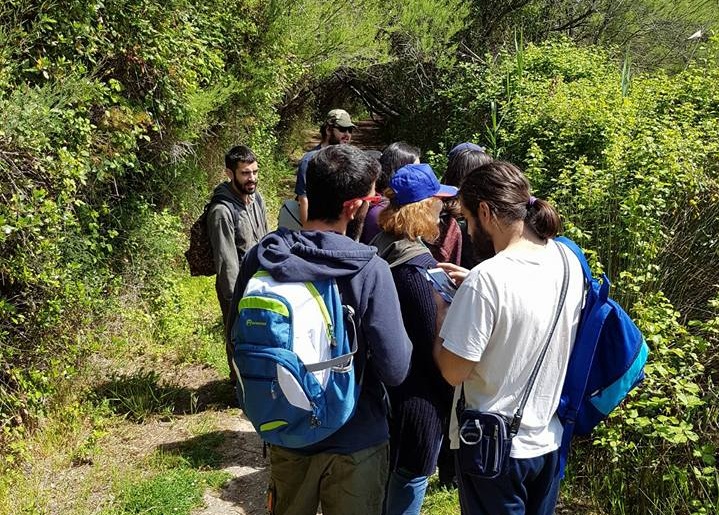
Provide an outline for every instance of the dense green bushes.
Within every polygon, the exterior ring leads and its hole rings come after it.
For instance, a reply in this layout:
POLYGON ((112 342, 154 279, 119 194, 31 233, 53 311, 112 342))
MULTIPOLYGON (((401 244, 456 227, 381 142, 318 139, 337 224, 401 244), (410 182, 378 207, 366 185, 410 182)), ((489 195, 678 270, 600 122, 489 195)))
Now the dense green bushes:
POLYGON ((391 60, 390 41, 402 40, 405 48, 427 51, 444 46, 451 33, 443 30, 449 15, 431 16, 434 12, 454 13, 454 25, 461 24, 457 0, 438 0, 414 2, 349 1, 330 3, 312 1, 196 0, 82 0, 56 1, 10 0, 0 4, 0 294, 0 448, 34 422, 48 404, 59 378, 70 376, 94 342, 112 343, 112 334, 101 333, 103 310, 122 308, 123 299, 149 311, 162 335, 188 335, 176 326, 165 326, 184 284, 172 277, 181 266, 184 228, 200 209, 222 170, 222 155, 229 146, 243 141, 259 154, 265 192, 271 212, 278 207, 277 178, 291 168, 276 151, 278 107, 341 66, 358 68, 391 60))
POLYGON ((634 77, 629 84, 607 52, 593 48, 579 48, 564 39, 503 54, 488 67, 465 65, 454 71, 428 109, 446 111, 449 121, 441 137, 446 147, 458 141, 473 140, 488 144, 493 155, 523 164, 539 196, 551 199, 560 209, 567 234, 592 251, 597 266, 614 279, 615 295, 631 310, 646 335, 652 350, 645 383, 624 407, 584 445, 579 445, 572 464, 570 487, 590 490, 592 498, 612 513, 715 513, 717 508, 717 470, 715 460, 719 436, 716 420, 717 343, 716 321, 719 296, 719 207, 719 96, 716 86, 719 76, 716 54, 672 77, 662 73, 634 77))
POLYGON ((4 3, 0 10, 0 197, 0 363, 0 424, 3 440, 28 427, 45 408, 59 377, 69 374, 89 345, 83 335, 105 300, 126 288, 112 277, 125 279, 141 295, 154 298, 179 255, 180 210, 157 215, 157 205, 180 207, 205 197, 211 179, 198 168, 195 148, 224 117, 259 110, 251 124, 228 120, 232 130, 245 126, 225 139, 257 142, 262 155, 272 155, 272 141, 261 141, 275 120, 270 107, 282 93, 271 76, 246 78, 247 64, 259 38, 255 20, 259 13, 251 4, 226 2, 206 3, 174 2, 161 6, 155 2, 137 1, 39 3, 20 0, 4 3), (274 95, 264 99, 241 93, 264 79, 274 95))
MULTIPOLYGON (((156 267, 168 232, 141 232, 149 229, 147 212, 157 203, 173 198, 168 194, 172 154, 197 142, 210 122, 205 117, 223 101, 217 86, 222 85, 223 57, 218 38, 220 27, 196 10, 193 24, 181 19, 194 12, 186 1, 161 9, 153 2, 74 2, 41 4, 19 0, 0 6, 0 27, 3 35, 0 100, 0 191, 3 201, 0 211, 0 318, 2 322, 0 353, 0 423, 5 437, 32 425, 33 418, 44 409, 59 376, 68 375, 89 346, 82 336, 104 300, 118 292, 121 284, 112 277, 128 277, 142 289, 147 274, 161 275, 168 267, 156 267), (204 33, 208 26, 215 26, 215 33, 204 33), (158 191, 152 189, 158 182, 166 185, 158 191)), ((171 228, 176 234, 180 227, 176 217, 171 228)))
MULTIPOLYGON (((459 0, 378 1, 180 0, 84 0, 54 1, 10 0, 0 4, 0 450, 30 426, 47 407, 57 385, 72 374, 90 349, 133 339, 133 322, 144 338, 170 342, 190 360, 218 360, 191 342, 216 336, 176 322, 188 317, 183 299, 212 295, 210 282, 194 287, 178 278, 186 224, 196 215, 221 169, 221 155, 232 143, 247 142, 260 156, 263 186, 271 208, 277 209, 277 179, 290 168, 276 152, 278 109, 293 102, 332 98, 333 92, 315 91, 338 70, 376 87, 402 115, 395 135, 441 152, 432 158, 440 170, 443 150, 468 138, 488 145, 495 155, 523 164, 539 194, 559 205, 568 234, 592 251, 594 262, 615 280, 617 294, 638 320, 653 348, 645 386, 590 441, 576 447, 569 488, 589 495, 611 513, 710 513, 717 510, 716 448, 719 444, 716 403, 719 285, 719 102, 716 42, 695 49, 700 60, 676 75, 631 75, 610 50, 578 47, 563 39, 525 48, 517 31, 514 51, 479 57, 480 49, 467 47, 482 28, 464 21, 470 6, 459 0), (456 52, 469 60, 456 64, 456 52)), ((521 10, 500 23, 503 35, 521 10)), ((526 12, 536 13, 540 2, 530 2, 526 12)))

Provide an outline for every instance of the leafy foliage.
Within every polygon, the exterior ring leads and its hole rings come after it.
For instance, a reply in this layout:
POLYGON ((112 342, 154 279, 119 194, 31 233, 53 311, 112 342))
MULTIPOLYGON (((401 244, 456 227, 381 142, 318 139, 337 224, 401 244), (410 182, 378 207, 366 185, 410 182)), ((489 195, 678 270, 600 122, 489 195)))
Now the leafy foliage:
POLYGON ((459 141, 474 140, 487 143, 493 155, 523 164, 538 195, 555 202, 563 216, 566 233, 591 251, 596 266, 615 280, 614 295, 630 308, 652 349, 644 386, 593 436, 593 451, 583 449, 573 464, 575 478, 583 478, 594 499, 604 499, 610 513, 711 513, 715 508, 717 471, 713 456, 716 449, 715 426, 710 405, 717 372, 706 369, 716 365, 716 333, 710 331, 716 318, 717 262, 719 175, 716 158, 719 152, 718 98, 715 86, 719 73, 714 46, 706 49, 711 58, 672 77, 662 72, 632 77, 630 88, 623 88, 619 64, 605 50, 577 47, 563 38, 539 46, 529 45, 501 55, 491 66, 463 65, 452 75, 426 109, 435 111, 438 104, 448 109, 448 123, 441 139, 447 147, 459 141), (612 470, 608 477, 596 478, 596 470, 612 470))
MULTIPOLYGON (((653 346, 646 385, 585 445, 577 446, 571 490, 587 492, 612 513, 711 513, 716 511, 718 332, 719 120, 717 40, 704 41, 719 16, 712 2, 582 0, 575 2, 458 0, 360 1, 153 0, 6 0, 0 7, 0 442, 4 464, 12 464, 15 440, 34 425, 99 341, 114 347, 132 345, 156 353, 157 341, 176 346, 181 359, 223 364, 225 358, 206 350, 217 336, 217 321, 205 321, 209 331, 195 331, 190 305, 213 294, 211 284, 179 279, 185 226, 197 214, 221 172, 223 150, 242 141, 258 153, 271 214, 278 208, 280 180, 291 168, 277 153, 277 126, 285 105, 335 101, 337 82, 364 96, 374 94, 398 114, 393 134, 432 149, 428 157, 441 169, 447 147, 467 139, 487 144, 495 155, 523 164, 539 194, 560 206, 567 233, 589 250, 595 266, 614 278, 617 294, 632 311, 653 346), (578 46, 554 33, 606 47, 578 46), (673 72, 636 73, 663 64, 673 72), (686 40, 695 27, 706 29, 698 39, 686 40)), ((167 410, 172 401, 150 375, 116 379, 107 406, 138 417, 167 410)), ((175 488, 178 478, 157 476, 157 485, 131 487, 122 497, 126 511, 147 509, 143 501, 175 488)), ((197 502, 192 492, 182 510, 197 502)))

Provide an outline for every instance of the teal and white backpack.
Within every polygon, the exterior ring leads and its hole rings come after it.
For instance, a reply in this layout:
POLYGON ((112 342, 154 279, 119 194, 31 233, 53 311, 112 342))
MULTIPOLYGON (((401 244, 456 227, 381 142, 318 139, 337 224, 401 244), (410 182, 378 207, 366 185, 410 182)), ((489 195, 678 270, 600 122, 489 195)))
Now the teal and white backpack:
POLYGON ((361 386, 355 379, 353 359, 357 346, 354 310, 349 306, 343 305, 334 279, 309 282, 277 282, 266 271, 260 270, 249 281, 238 307, 238 314, 231 333, 234 349, 234 365, 238 378, 238 392, 245 413, 263 440, 269 443, 291 448, 301 448, 321 441, 339 429, 354 413, 361 386), (347 326, 353 334, 351 342, 347 332, 347 326))

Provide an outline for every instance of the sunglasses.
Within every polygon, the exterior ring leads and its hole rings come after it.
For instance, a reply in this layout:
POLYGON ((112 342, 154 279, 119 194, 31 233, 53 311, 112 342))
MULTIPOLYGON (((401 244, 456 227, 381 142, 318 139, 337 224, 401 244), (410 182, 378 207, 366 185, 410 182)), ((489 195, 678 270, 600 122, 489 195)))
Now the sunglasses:
POLYGON ((376 205, 382 200, 382 196, 377 194, 376 195, 360 197, 351 199, 343 202, 343 207, 346 207, 353 202, 358 200, 367 202, 371 205, 376 205))
POLYGON ((332 127, 342 133, 348 133, 352 134, 353 130, 353 127, 346 127, 334 126, 332 127))

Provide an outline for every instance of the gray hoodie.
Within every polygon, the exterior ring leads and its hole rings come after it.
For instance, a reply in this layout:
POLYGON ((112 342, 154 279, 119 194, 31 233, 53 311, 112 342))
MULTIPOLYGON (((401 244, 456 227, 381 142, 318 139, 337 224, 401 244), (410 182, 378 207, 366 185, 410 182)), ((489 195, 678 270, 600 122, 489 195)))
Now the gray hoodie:
POLYGON ((216 273, 216 289, 224 320, 226 321, 241 261, 247 251, 259 241, 269 231, 263 199, 258 191, 251 196, 252 202, 245 204, 232 190, 228 181, 215 187, 207 219, 208 228, 216 273))

